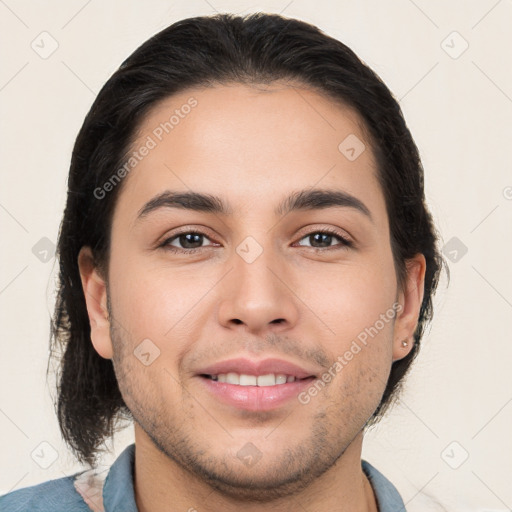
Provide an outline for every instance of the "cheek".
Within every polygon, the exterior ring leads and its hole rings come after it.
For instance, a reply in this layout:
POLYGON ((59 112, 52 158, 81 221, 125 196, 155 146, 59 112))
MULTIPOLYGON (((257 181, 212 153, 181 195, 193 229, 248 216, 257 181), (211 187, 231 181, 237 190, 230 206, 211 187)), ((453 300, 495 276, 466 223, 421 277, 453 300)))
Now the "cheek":
POLYGON ((371 264, 350 264, 337 266, 326 266, 325 270, 312 269, 308 279, 307 271, 302 273, 301 288, 298 294, 311 311, 316 314, 316 320, 326 333, 326 341, 330 339, 330 349, 338 355, 340 350, 345 350, 347 343, 358 338, 363 341, 369 329, 375 337, 382 335, 389 338, 395 312, 393 307, 396 297, 396 283, 392 264, 386 267, 377 263, 371 264), (374 333, 376 327, 378 334, 374 333))
POLYGON ((324 347, 332 357, 333 365, 330 373, 335 375, 326 398, 330 397, 334 402, 346 405, 350 403, 357 409, 364 403, 366 407, 361 412, 363 421, 370 415, 378 404, 385 388, 392 362, 392 344, 395 315, 396 282, 391 258, 388 262, 376 261, 369 264, 339 266, 334 273, 332 270, 324 275, 317 273, 314 280, 316 287, 306 286, 302 290, 304 294, 309 293, 308 299, 312 309, 318 311, 318 316, 328 328, 322 328, 326 333, 323 339, 324 347))
POLYGON ((153 341, 161 348, 168 346, 170 339, 175 350, 179 350, 178 342, 182 339, 184 344, 190 338, 191 318, 196 317, 196 309, 205 292, 203 280, 191 279, 190 272, 186 276, 177 271, 159 268, 153 268, 146 263, 140 261, 138 266, 135 261, 130 264, 124 263, 113 270, 110 275, 111 284, 110 289, 111 299, 117 320, 129 333, 134 343, 138 343, 142 340, 148 338, 153 341), (183 334, 184 329, 189 336, 179 336, 178 332, 183 334))
POLYGON ((336 336, 330 347, 333 362, 328 371, 329 377, 324 374, 322 378, 329 381, 325 394, 321 399, 329 409, 333 403, 341 415, 351 420, 355 425, 362 425, 371 417, 380 402, 387 383, 392 363, 392 344, 393 320, 386 321, 378 320, 368 327, 360 328, 354 325, 348 326, 339 326, 339 330, 345 329, 345 332, 358 333, 336 336))

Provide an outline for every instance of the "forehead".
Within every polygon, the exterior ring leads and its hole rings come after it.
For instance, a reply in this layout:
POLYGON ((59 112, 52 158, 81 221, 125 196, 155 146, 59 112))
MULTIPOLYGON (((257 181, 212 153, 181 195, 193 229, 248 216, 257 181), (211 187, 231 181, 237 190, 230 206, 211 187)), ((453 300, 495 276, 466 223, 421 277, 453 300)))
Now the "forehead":
POLYGON ((287 85, 251 86, 234 84, 203 88, 191 88, 165 99, 151 109, 141 124, 131 150, 139 154, 137 162, 126 178, 116 209, 133 216, 144 203, 165 190, 196 191, 224 197, 235 212, 257 215, 266 207, 275 211, 275 207, 289 191, 316 188, 342 190, 372 204, 377 210, 384 208, 383 197, 377 180, 375 159, 363 129, 361 118, 355 111, 311 90, 287 85), (150 147, 141 158, 140 153, 144 146, 150 147))

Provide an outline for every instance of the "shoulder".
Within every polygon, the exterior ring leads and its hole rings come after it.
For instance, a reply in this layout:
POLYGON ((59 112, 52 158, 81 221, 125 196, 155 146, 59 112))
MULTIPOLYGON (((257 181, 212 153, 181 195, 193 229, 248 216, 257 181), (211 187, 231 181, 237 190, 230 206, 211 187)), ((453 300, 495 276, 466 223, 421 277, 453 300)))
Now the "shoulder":
POLYGON ((48 481, 32 486, 16 490, 6 494, 0 497, 0 511, 5 512, 91 512, 80 495, 76 491, 73 484, 74 480, 79 473, 77 474, 53 480, 48 481))

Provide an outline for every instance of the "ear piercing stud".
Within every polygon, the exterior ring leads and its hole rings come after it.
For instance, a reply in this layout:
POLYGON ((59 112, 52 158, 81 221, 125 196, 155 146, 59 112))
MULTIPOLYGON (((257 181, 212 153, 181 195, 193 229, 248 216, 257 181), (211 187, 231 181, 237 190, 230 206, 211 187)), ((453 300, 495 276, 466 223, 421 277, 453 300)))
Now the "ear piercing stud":
POLYGON ((404 348, 408 346, 408 341, 407 339, 403 339, 401 343, 402 347, 404 347, 404 348))

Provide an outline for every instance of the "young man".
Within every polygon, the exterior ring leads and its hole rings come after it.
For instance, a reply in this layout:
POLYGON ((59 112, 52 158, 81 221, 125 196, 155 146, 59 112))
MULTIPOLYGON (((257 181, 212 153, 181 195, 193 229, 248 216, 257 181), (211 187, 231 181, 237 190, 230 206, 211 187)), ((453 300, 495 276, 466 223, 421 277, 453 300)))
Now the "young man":
POLYGON ((442 263, 431 218, 425 203, 422 168, 417 150, 398 105, 385 85, 349 48, 302 21, 258 13, 244 18, 228 15, 181 20, 153 37, 129 57, 101 90, 76 140, 70 171, 68 197, 59 239, 60 285, 54 321, 54 348, 63 348, 58 405, 61 432, 79 460, 91 464, 93 470, 16 491, 0 498, 1 510, 210 511, 398 511, 406 508, 394 486, 361 456, 364 429, 384 413, 417 352, 425 324, 432 316, 432 298, 442 263), (135 441, 119 457, 106 476, 94 471, 99 448, 121 418, 134 419, 135 441))

